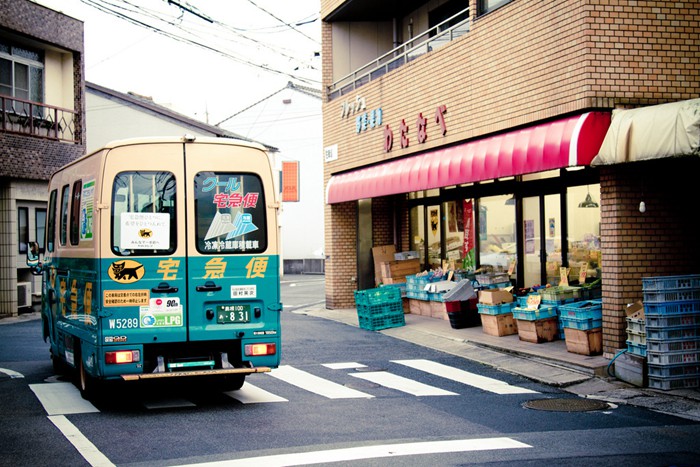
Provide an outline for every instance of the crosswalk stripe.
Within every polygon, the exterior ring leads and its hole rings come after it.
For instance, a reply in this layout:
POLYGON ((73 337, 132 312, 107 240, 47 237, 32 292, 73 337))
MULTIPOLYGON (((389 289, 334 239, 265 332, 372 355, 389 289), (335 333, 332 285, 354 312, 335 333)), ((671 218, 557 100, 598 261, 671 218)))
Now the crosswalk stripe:
POLYGON ((385 371, 376 371, 378 372, 354 373, 350 373, 351 376, 369 381, 386 387, 417 396, 430 396, 457 395, 457 393, 451 392, 396 375, 385 371))
POLYGON ((48 415, 59 415, 100 412, 91 403, 82 398, 77 388, 71 383, 43 383, 41 384, 30 384, 29 386, 45 409, 48 415))
POLYGON ((536 391, 511 385, 502 381, 472 373, 459 369, 428 360, 420 359, 414 360, 393 360, 392 362, 407 366, 416 369, 438 376, 468 385, 487 391, 502 395, 507 394, 522 394, 531 393, 535 394, 539 393, 536 391))
POLYGON ((239 390, 225 392, 226 395, 244 404, 264 403, 271 402, 288 402, 288 400, 264 390, 246 382, 239 390))
POLYGON ((283 365, 265 374, 306 390, 313 393, 321 395, 330 399, 351 398, 373 398, 374 396, 363 392, 352 389, 294 368, 287 365, 283 365))
POLYGON ((332 363, 322 364, 322 366, 332 369, 349 369, 362 368, 366 368, 366 365, 355 362, 340 362, 336 363, 332 363))

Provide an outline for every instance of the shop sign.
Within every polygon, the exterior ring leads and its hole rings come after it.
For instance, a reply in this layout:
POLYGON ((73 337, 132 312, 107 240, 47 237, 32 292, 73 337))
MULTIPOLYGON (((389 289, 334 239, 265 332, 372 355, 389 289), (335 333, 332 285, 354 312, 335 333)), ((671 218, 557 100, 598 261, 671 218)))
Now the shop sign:
POLYGON ((355 121, 356 133, 360 133, 367 130, 380 127, 383 123, 383 113, 381 108, 374 109, 367 111, 366 99, 358 94, 353 101, 347 100, 341 103, 341 118, 347 118, 355 114, 355 121))
MULTIPOLYGON (((428 118, 419 113, 416 122, 416 136, 419 144, 425 143, 427 139, 428 118)), ((441 133, 444 137, 447 131, 445 119, 445 115, 447 111, 446 105, 440 105, 435 109, 434 119, 435 123, 439 125, 441 133)), ((400 140, 400 144, 402 149, 408 148, 410 143, 409 134, 410 128, 403 118, 399 124, 400 140)), ((384 149, 386 153, 392 151, 394 140, 394 133, 389 124, 384 127, 384 149)))

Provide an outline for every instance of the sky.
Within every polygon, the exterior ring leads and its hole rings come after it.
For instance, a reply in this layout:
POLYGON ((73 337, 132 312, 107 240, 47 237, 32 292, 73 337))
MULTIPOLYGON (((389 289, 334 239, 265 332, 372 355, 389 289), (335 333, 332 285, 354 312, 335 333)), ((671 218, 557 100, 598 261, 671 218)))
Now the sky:
POLYGON ((124 93, 131 92, 152 98, 154 102, 191 117, 214 125, 285 87, 288 82, 320 89, 321 71, 320 0, 31 0, 84 22, 85 62, 86 81, 124 93))

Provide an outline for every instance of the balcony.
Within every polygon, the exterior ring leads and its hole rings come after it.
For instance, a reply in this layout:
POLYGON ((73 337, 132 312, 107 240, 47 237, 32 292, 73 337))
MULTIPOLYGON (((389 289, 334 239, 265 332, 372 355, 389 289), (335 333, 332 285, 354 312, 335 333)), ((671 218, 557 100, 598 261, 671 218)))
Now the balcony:
POLYGON ((0 95, 0 131, 10 133, 21 134, 65 142, 78 143, 76 138, 75 123, 76 112, 66 109, 45 104, 7 96, 0 95))
POLYGON ((469 8, 460 12, 383 55, 330 85, 327 92, 329 100, 345 95, 370 82, 388 73, 425 54, 443 46, 469 32, 470 28, 469 8))

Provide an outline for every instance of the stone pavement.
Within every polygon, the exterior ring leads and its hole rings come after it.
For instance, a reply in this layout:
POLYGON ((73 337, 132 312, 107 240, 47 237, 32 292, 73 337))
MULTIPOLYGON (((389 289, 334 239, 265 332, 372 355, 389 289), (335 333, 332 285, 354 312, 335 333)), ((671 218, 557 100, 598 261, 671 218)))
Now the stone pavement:
MULTIPOLYGON (((486 335, 479 326, 454 330, 448 321, 415 314, 405 314, 406 325, 377 331, 392 337, 485 364, 503 371, 522 376, 534 381, 557 387, 586 398, 602 400, 611 404, 639 406, 700 422, 700 392, 699 388, 666 391, 637 387, 617 379, 608 372, 611 361, 601 356, 585 356, 568 352, 564 340, 537 344, 520 341, 517 335, 497 337, 486 335)), ((356 309, 331 310, 318 306, 310 306, 293 312, 332 320, 359 327, 356 309)))

